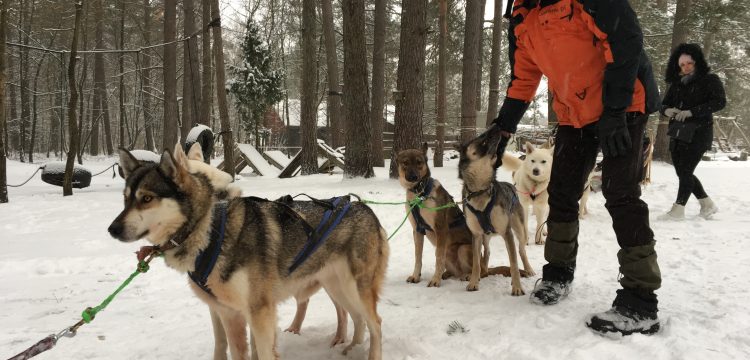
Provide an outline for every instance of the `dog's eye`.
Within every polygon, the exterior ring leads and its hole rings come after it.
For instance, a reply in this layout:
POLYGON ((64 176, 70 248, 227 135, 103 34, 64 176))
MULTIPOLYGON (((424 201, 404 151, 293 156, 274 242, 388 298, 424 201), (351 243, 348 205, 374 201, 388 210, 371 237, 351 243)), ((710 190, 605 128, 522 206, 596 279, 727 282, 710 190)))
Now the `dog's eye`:
POLYGON ((534 161, 532 158, 531 163, 535 163, 535 159, 534 161))
POLYGON ((145 195, 144 197, 143 195, 142 202, 144 203, 148 203, 152 201, 153 199, 153 197, 149 195, 145 195))
POLYGON ((542 160, 541 162, 542 164, 546 164, 548 162, 546 160, 542 160))

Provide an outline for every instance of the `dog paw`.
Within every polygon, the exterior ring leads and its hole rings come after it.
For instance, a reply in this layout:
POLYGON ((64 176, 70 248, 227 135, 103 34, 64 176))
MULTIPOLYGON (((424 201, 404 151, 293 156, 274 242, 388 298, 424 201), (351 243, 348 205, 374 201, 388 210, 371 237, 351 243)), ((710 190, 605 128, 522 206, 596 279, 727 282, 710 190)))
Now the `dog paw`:
POLYGON ((441 283, 440 279, 434 279, 434 278, 428 283, 428 287, 440 287, 441 283))
POLYGON ((545 244, 545 240, 543 239, 539 239, 535 241, 535 244, 538 245, 543 245, 545 244))
POLYGON ((469 283, 466 288, 467 291, 477 291, 479 290, 479 286, 478 283, 472 284, 473 283, 469 283))
POLYGON ((522 288, 520 287, 513 287, 512 290, 512 295, 515 296, 520 296, 525 295, 525 294, 522 288))
POLYGON ((409 276, 406 281, 408 283, 419 283, 421 279, 419 276, 409 276))
POLYGON ((527 277, 531 277, 536 275, 534 271, 532 270, 526 271, 528 270, 521 269, 519 270, 520 276, 525 278, 527 277))
POLYGON ((445 271, 442 275, 442 279, 445 280, 450 278, 454 275, 449 271, 445 271))
POLYGON ((342 344, 346 341, 345 336, 343 336, 335 335, 331 341, 330 343, 330 347, 334 347, 339 344, 342 344))
POLYGON ((300 330, 302 330, 298 327, 294 327, 290 326, 290 327, 284 330, 284 332, 289 332, 295 334, 300 335, 300 330))

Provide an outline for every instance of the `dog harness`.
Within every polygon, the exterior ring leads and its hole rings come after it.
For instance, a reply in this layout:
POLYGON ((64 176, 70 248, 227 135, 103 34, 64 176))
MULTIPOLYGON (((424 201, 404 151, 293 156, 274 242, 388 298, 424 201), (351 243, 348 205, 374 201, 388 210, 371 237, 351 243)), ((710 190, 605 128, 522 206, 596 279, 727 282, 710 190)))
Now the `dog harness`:
MULTIPOLYGON (((488 189, 472 193, 473 196, 467 197, 465 204, 468 209, 474 214, 483 230, 486 235, 497 233, 495 229, 492 225, 490 216, 496 200, 498 191, 495 188, 496 184, 494 182, 488 189), (474 208, 467 200, 472 197, 486 191, 490 191, 490 199, 486 207, 481 211, 474 208)), ((512 194, 511 205, 508 213, 512 213, 513 209, 519 202, 515 189, 512 189, 511 194, 512 194)), ((503 183, 501 184, 497 184, 497 186, 505 185, 512 186, 512 185, 503 183)))
POLYGON ((492 234, 496 232, 491 222, 490 215, 494 206, 497 194, 494 187, 494 182, 486 191, 490 191, 490 199, 488 203, 484 209, 480 211, 475 208, 467 201, 465 204, 468 209, 472 212, 477 219, 485 234, 492 234))
POLYGON ((212 296, 214 295, 207 285, 207 280, 215 265, 221 250, 224 239, 227 216, 228 203, 225 201, 221 201, 214 206, 213 213, 214 215, 212 221, 208 247, 200 252, 195 261, 195 271, 187 273, 191 280, 204 291, 212 296))
MULTIPOLYGON (((434 184, 434 180, 430 177, 428 177, 416 185, 413 189, 409 190, 417 195, 416 196, 424 200, 425 200, 432 191, 434 184), (421 191, 418 191, 417 188, 421 184, 423 184, 421 191)), ((417 205, 411 208, 411 214, 415 221, 416 225, 416 231, 425 236, 426 231, 434 231, 424 219, 420 213, 420 209, 417 205)))
POLYGON ((328 201, 323 201, 310 197, 315 204, 327 203, 331 205, 325 212, 320 222, 314 231, 309 231, 307 241, 302 250, 298 253, 289 269, 290 274, 301 265, 319 246, 325 242, 335 228, 339 225, 343 218, 349 210, 351 206, 351 202, 348 196, 334 197, 328 201))

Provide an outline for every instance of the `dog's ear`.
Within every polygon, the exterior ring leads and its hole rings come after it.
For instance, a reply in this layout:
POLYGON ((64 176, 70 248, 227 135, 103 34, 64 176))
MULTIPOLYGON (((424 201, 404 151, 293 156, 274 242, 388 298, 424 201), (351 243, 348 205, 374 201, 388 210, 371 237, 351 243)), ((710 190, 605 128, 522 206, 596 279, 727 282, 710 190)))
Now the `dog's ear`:
POLYGON ((167 149, 165 149, 161 156, 159 168, 163 173, 166 176, 173 179, 177 173, 178 169, 171 152, 167 149))
POLYGON ((202 148, 200 144, 200 143, 195 142, 190 148, 187 155, 188 159, 193 160, 204 162, 203 154, 202 152, 202 148))
POLYGON ((423 154, 427 157, 427 152, 429 148, 429 147, 427 142, 423 142, 422 147, 421 145, 421 150, 423 154))
POLYGON ((119 148, 118 152, 120 157, 119 165, 123 172, 124 177, 127 178, 136 168, 140 166, 139 162, 129 151, 124 148, 119 148))
POLYGON ((188 159, 188 158, 183 149, 183 147, 178 144, 175 146, 175 150, 173 156, 174 161, 175 159, 175 164, 179 168, 186 169, 184 170, 189 170, 188 159))
POLYGON ((535 149, 534 145, 527 141, 525 144, 526 152, 526 154, 531 154, 534 150, 535 149))

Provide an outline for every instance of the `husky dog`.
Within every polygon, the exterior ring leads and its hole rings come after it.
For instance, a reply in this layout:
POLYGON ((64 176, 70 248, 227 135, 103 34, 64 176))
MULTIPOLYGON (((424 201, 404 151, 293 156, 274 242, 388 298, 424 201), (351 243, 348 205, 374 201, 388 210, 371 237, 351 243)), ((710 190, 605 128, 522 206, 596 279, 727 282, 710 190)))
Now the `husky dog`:
POLYGON ((473 235, 472 248, 474 259, 468 290, 478 290, 479 274, 479 247, 493 235, 498 234, 504 238, 509 258, 512 290, 512 295, 516 296, 525 294, 520 282, 521 273, 518 264, 514 234, 518 239, 518 252, 523 263, 526 276, 533 276, 534 272, 528 261, 525 249, 527 233, 525 210, 519 202, 515 189, 512 184, 495 181, 496 172, 497 150, 501 134, 494 125, 486 132, 461 146, 459 166, 459 177, 464 181, 463 194, 467 224, 473 235))
MULTIPOLYGON (((200 143, 194 143, 189 150, 187 155, 189 171, 194 174, 199 173, 207 176, 216 193, 218 198, 230 200, 241 196, 241 189, 232 185, 232 177, 225 172, 204 162, 203 152, 200 143)), ((296 313, 292 322, 285 331, 300 334, 301 330, 301 326, 304 320, 312 290, 316 290, 321 287, 310 289, 304 289, 302 293, 294 295, 297 305, 296 313)), ((348 321, 346 312, 341 306, 334 302, 337 315, 337 330, 330 344, 332 346, 343 343, 346 339, 348 321)), ((221 360, 226 359, 227 344, 226 335, 220 322, 213 326, 215 340, 215 351, 214 360, 221 360)), ((217 313, 211 312, 211 317, 213 322, 220 321, 217 313)), ((175 153, 181 151, 181 147, 178 144, 175 149, 175 153)))
MULTIPOLYGON (((502 167, 509 169, 513 172, 513 181, 526 217, 525 223, 528 224, 528 210, 530 206, 536 218, 537 230, 535 234, 535 244, 544 244, 544 238, 547 232, 544 223, 549 212, 547 188, 550 180, 554 147, 548 148, 538 148, 527 141, 525 145, 526 153, 524 159, 520 159, 507 152, 502 155, 502 167)), ((527 244, 529 239, 524 239, 527 244)))
POLYGON ((163 252, 166 264, 180 272, 196 273, 196 260, 204 252, 216 249, 213 266, 202 284, 192 281, 190 286, 201 299, 211 307, 214 326, 222 325, 233 359, 247 359, 246 322, 250 322, 254 356, 261 360, 276 358, 276 304, 289 297, 305 293, 312 294, 322 286, 335 301, 352 314, 355 329, 352 341, 345 349, 345 353, 364 340, 364 326, 368 328, 370 335, 369 360, 382 359, 381 320, 377 313, 377 303, 385 274, 389 250, 385 233, 371 209, 360 203, 351 203, 349 210, 329 236, 300 263, 296 261, 301 252, 309 248, 307 221, 316 225, 324 215, 319 209, 301 205, 292 207, 258 198, 233 198, 224 206, 217 204, 213 186, 206 175, 190 173, 188 159, 183 151, 176 151, 174 157, 168 150, 163 153, 159 164, 142 165, 126 150, 120 149, 120 160, 127 177, 124 193, 125 207, 109 227, 110 234, 121 241, 130 242, 145 238, 163 252), (210 234, 221 228, 225 230, 217 248, 210 234))
MULTIPOLYGON (((467 226, 464 215, 457 206, 449 207, 436 211, 419 208, 411 209, 408 204, 405 209, 409 212, 409 220, 412 226, 415 249, 415 261, 413 273, 405 280, 410 283, 420 283, 424 240, 425 235, 435 248, 436 261, 435 272, 427 287, 439 287, 442 279, 454 277, 464 280, 468 280, 472 267, 472 235, 467 226)), ((396 160, 398 165, 399 182, 406 191, 406 199, 409 203, 417 197, 423 197, 425 207, 435 208, 455 203, 453 198, 437 179, 432 178, 426 155, 428 145, 424 143, 421 150, 409 149, 398 152, 396 160)), ((510 276, 509 269, 505 267, 488 268, 490 250, 485 242, 481 265, 481 276, 498 275, 510 276)))

